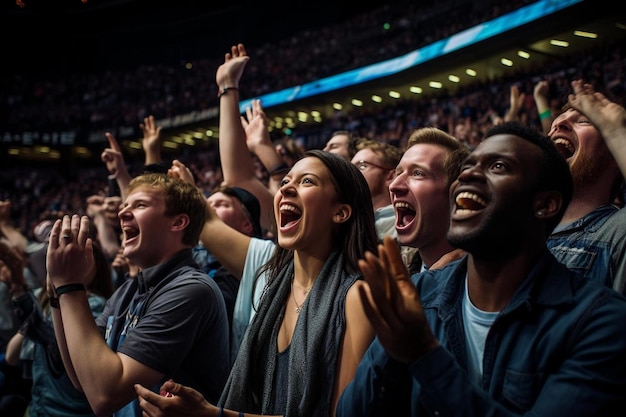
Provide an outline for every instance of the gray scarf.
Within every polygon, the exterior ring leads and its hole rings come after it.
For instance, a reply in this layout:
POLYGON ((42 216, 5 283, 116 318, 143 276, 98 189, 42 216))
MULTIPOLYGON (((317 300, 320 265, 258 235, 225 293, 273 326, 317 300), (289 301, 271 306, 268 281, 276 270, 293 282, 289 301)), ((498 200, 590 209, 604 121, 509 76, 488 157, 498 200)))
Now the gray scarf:
POLYGON ((267 414, 282 407, 272 406, 273 389, 287 389, 286 417, 329 416, 332 396, 337 370, 337 361, 345 329, 345 301, 347 290, 361 275, 347 273, 344 268, 344 257, 340 251, 334 251, 326 261, 299 315, 289 350, 289 382, 286 387, 274 387, 274 379, 277 351, 277 336, 284 314, 284 306, 290 291, 294 267, 292 262, 280 272, 276 280, 268 287, 257 312, 245 335, 219 402, 225 408, 245 412, 267 414))

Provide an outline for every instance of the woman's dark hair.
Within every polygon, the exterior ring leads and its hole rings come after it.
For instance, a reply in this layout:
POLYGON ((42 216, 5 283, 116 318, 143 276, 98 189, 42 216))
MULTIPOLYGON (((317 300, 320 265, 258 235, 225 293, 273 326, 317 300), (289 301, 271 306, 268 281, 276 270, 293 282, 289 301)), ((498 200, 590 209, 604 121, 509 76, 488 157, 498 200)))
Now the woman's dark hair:
MULTIPOLYGON (((352 207, 352 214, 350 218, 339 226, 334 240, 335 248, 340 248, 344 253, 346 261, 345 269, 350 273, 359 272, 358 260, 364 257, 366 251, 375 252, 378 243, 376 230, 374 213, 370 191, 364 176, 355 165, 341 157, 331 153, 316 149, 306 151, 303 158, 312 157, 319 159, 329 170, 339 201, 352 207)), ((282 248, 278 244, 271 259, 257 272, 257 279, 264 271, 268 271, 268 283, 272 282, 286 264, 292 260, 294 255, 293 251, 282 248)))

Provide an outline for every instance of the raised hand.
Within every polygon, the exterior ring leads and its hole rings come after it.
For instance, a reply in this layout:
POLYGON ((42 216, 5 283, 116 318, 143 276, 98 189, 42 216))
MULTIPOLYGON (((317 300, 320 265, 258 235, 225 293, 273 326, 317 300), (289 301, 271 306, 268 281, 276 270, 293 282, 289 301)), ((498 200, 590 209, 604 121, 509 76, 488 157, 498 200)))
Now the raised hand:
POLYGON ((172 161, 172 166, 168 170, 167 174, 172 177, 179 179, 185 182, 190 184, 195 185, 195 181, 192 173, 190 169, 180 161, 176 159, 172 161))
POLYGON ((139 125, 143 133, 142 147, 145 154, 145 165, 148 165, 162 162, 161 151, 161 136, 160 138, 161 127, 156 125, 153 114, 149 116, 144 118, 144 122, 139 125))
POLYGON ((427 323, 418 293, 410 278, 401 256, 400 248, 393 238, 387 236, 378 247, 378 256, 370 252, 366 253, 365 259, 359 260, 359 266, 368 285, 360 287, 360 292, 366 313, 375 330, 380 342, 391 357, 403 363, 411 363, 438 346, 438 342, 427 323))
POLYGON ((534 87, 533 92, 533 96, 536 102, 540 102, 545 103, 546 108, 548 106, 549 96, 549 83, 545 80, 540 80, 534 87))
POLYGON ((250 58, 247 53, 244 45, 240 43, 240 44, 231 47, 231 52, 225 54, 225 60, 224 64, 220 65, 216 73, 216 82, 220 89, 225 87, 238 88, 239 86, 239 82, 243 73, 245 66, 250 58))
POLYGON ((95 263, 93 253, 92 241, 89 237, 89 217, 75 214, 71 216, 66 215, 61 219, 55 221, 50 234, 46 260, 47 273, 49 281, 56 287, 72 283, 80 283, 88 285, 88 280, 95 263))
POLYGON ((246 133, 246 142, 250 151, 255 153, 257 146, 262 145, 268 145, 273 147, 269 134, 269 121, 265 113, 262 108, 260 100, 256 99, 251 102, 251 107, 246 108, 246 117, 242 116, 241 117, 242 124, 246 133))
POLYGON ((105 164, 108 171, 112 178, 117 178, 121 174, 125 174, 126 169, 121 149, 115 137, 110 133, 106 131, 105 135, 109 143, 109 147, 104 150, 101 155, 101 159, 105 164))
MULTIPOLYGON (((591 84, 584 83, 583 80, 575 80, 571 84, 575 93, 568 96, 568 101, 571 106, 582 113, 589 118, 594 125, 603 135, 607 140, 616 131, 622 131, 626 130, 626 110, 623 106, 611 101, 600 92, 596 92, 591 84)), ((626 140, 622 137, 622 141, 626 140)))

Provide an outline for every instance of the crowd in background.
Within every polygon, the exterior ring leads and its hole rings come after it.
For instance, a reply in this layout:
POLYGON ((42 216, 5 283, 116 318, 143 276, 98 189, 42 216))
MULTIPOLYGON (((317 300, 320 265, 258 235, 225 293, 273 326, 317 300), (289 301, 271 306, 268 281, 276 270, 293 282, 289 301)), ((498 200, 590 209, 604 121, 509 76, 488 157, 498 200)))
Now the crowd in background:
MULTIPOLYGON (((35 79, 20 73, 4 78, 6 82, 0 89, 0 102, 6 109, 7 118, 2 124, 20 131, 46 131, 63 130, 96 131, 104 129, 112 131, 121 126, 135 126, 148 115, 154 115, 157 120, 217 106, 216 91, 213 75, 220 62, 214 55, 203 59, 191 60, 192 68, 188 69, 189 62, 171 63, 152 63, 129 70, 112 70, 103 68, 101 72, 90 74, 45 74, 45 78, 35 79)), ((334 25, 298 32, 276 43, 247 42, 256 59, 250 66, 250 74, 242 86, 243 98, 256 96, 294 86, 401 55, 527 4, 528 0, 502 3, 474 2, 459 0, 448 0, 441 2, 406 2, 385 6, 334 25), (384 23, 389 23, 390 29, 384 29, 384 23)))
MULTIPOLYGON (((524 0, 501 6, 450 0, 425 7, 407 4, 391 12, 384 7, 343 24, 301 32, 272 45, 253 46, 233 45, 223 61, 199 61, 187 72, 163 65, 58 79, 39 85, 22 78, 3 99, 9 108, 7 124, 20 129, 100 129, 131 124, 143 132, 144 159, 125 159, 112 133, 98 163, 73 171, 47 166, 18 166, 0 171, 0 277, 23 324, 10 340, 32 339, 34 355, 19 347, 19 365, 47 381, 33 383, 31 417, 45 401, 44 385, 77 395, 71 408, 101 415, 123 413, 153 415, 155 408, 186 407, 218 416, 258 412, 289 415, 406 415, 419 415, 431 401, 469 410, 463 401, 550 415, 553 408, 580 407, 579 414, 623 401, 625 338, 618 320, 624 313, 623 207, 624 63, 623 44, 608 44, 502 78, 387 105, 340 112, 316 127, 299 126, 289 135, 269 136, 261 102, 254 102, 243 118, 238 114, 240 99, 292 86, 399 55, 526 4, 524 0), (187 150, 178 155, 162 155, 158 119, 219 105, 220 147, 187 150), (548 374, 528 392, 528 404, 510 404, 502 388, 513 369, 521 375, 548 374), (464 324, 468 352, 453 350, 455 332, 435 310, 440 308, 459 315, 451 321, 464 324), (420 378, 404 379, 407 370, 425 378, 454 380, 423 396, 420 378), (408 272, 422 297, 396 287, 408 272), (240 200, 241 230, 225 221, 235 217, 231 198, 240 200), (574 405, 565 394, 556 406, 542 399, 557 392, 580 396, 574 405), (91 268, 88 229, 103 268, 91 268), (217 277, 230 279, 232 299, 221 306, 226 297, 217 277), (29 261, 25 283, 20 269, 2 259, 29 261), (577 229, 584 222, 595 235, 580 237, 577 229), (6 240, 27 255, 23 258, 6 249, 6 240), (579 253, 589 251, 592 261, 581 266, 579 253), (412 390, 410 405, 394 400, 412 390), (88 305, 104 340, 86 316, 88 305), (392 21, 391 30, 380 34, 383 19, 392 21), (442 370, 419 369, 428 361, 442 370), (497 343, 494 365, 486 360, 497 343), (182 347, 190 349, 173 365, 182 347), (45 273, 35 274, 34 259, 45 273), (387 332, 385 323, 402 324, 387 332), (400 250, 409 248, 410 260, 400 250)), ((14 366, 16 348, 8 345, 5 363, 14 366)), ((520 380, 511 385, 527 388, 520 380)))
MULTIPOLYGON (((387 105, 335 112, 334 117, 314 126, 298 125, 290 135, 305 149, 322 148, 333 131, 345 129, 360 137, 367 137, 402 146, 417 126, 433 126, 457 135, 462 140, 475 143, 497 119, 503 117, 510 107, 510 87, 515 84, 527 96, 518 116, 530 125, 541 126, 532 98, 533 87, 540 78, 549 81, 552 106, 556 109, 565 102, 572 79, 584 78, 618 103, 622 103, 626 86, 623 69, 625 62, 623 45, 606 44, 563 59, 548 60, 542 67, 484 83, 475 83, 459 91, 399 100, 387 105)), ((296 33, 278 43, 249 48, 254 57, 241 87, 242 98, 259 95, 341 72, 402 54, 476 24, 530 3, 530 1, 477 3, 451 0, 440 2, 386 6, 336 25, 296 33), (391 22, 391 30, 381 33, 384 21, 391 22), (277 71, 290 76, 277 76, 277 71)), ((220 61, 212 57, 195 62, 191 71, 182 66, 154 65, 143 66, 127 72, 107 72, 37 80, 14 75, 0 91, 6 117, 2 124, 20 130, 67 128, 110 129, 123 125, 137 126, 149 114, 158 119, 218 105, 213 74, 220 61)), ((101 166, 82 166, 74 173, 47 167, 18 166, 0 173, 0 199, 12 201, 11 219, 32 238, 32 229, 39 219, 53 212, 83 211, 85 198, 106 186, 106 174, 101 166)), ((185 151, 176 157, 184 161, 192 170, 200 186, 208 191, 221 182, 219 158, 215 149, 185 151)), ((136 172, 142 164, 129 158, 130 170, 136 172)))

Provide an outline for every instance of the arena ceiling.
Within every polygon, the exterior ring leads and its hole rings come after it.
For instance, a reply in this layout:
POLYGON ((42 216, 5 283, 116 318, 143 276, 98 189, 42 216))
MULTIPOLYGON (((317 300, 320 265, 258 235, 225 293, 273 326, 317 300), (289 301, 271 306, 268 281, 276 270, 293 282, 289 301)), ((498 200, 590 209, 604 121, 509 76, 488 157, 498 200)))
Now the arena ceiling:
MULTIPOLYGON (((293 4, 283 0, 268 2, 262 11, 256 10, 251 1, 230 1, 227 6, 216 5, 211 1, 178 0, 175 8, 154 0, 87 0, 86 4, 78 0, 24 0, 24 8, 3 2, 0 11, 0 30, 5 40, 5 68, 19 71, 44 73, 51 68, 90 71, 103 66, 133 66, 153 60, 179 60, 182 55, 207 56, 209 50, 223 51, 229 47, 232 39, 244 39, 262 31, 267 40, 306 26, 343 18, 349 10, 348 2, 323 0, 304 17, 292 13, 293 4), (197 33, 198 45, 193 42, 197 33), (181 50, 182 43, 189 49, 181 50), (216 35, 207 37, 206 32, 216 35), (268 31, 268 22, 273 29, 268 31)), ((441 83, 441 87, 453 92, 467 83, 498 78, 507 72, 541 64, 545 60, 583 52, 588 49, 599 47, 606 42, 626 42, 626 16, 604 0, 594 0, 554 17, 514 31, 489 42, 474 46, 421 66, 390 77, 284 105, 264 109, 273 124, 275 120, 296 119, 299 113, 317 112, 328 118, 339 104, 349 109, 356 100, 371 106, 373 96, 380 97, 382 105, 393 99, 389 94, 394 91, 404 98, 417 87, 427 94, 431 80, 441 83), (553 45, 553 39, 566 43, 568 47, 553 45), (530 57, 520 59, 519 51, 526 51, 530 57), (511 60, 512 66, 503 65, 502 58, 511 60), (468 67, 476 72, 475 76, 467 76, 468 67), (579 34, 597 34, 595 38, 579 34)), ((214 138, 219 136, 219 128, 216 119, 163 131, 174 150, 192 138, 212 132, 214 138)), ((130 153, 142 147, 130 141, 124 143, 130 153)), ((363 10, 373 7, 373 1, 362 2, 363 10)))

